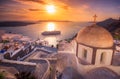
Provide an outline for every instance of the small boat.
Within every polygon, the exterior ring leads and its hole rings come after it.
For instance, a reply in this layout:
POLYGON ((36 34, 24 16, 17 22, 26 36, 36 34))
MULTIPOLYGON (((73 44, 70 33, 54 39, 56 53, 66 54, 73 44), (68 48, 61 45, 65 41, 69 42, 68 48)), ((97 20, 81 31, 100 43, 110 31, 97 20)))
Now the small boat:
POLYGON ((59 31, 45 31, 40 34, 47 36, 48 35, 60 35, 62 33, 59 31))

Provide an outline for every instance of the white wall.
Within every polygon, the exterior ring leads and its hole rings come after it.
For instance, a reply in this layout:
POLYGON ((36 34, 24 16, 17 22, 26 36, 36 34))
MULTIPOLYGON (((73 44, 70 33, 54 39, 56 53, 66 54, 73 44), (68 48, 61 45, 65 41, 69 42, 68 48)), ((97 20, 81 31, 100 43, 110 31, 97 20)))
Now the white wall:
POLYGON ((119 51, 120 51, 120 46, 116 46, 116 50, 119 51))
POLYGON ((95 65, 101 65, 99 64, 106 65, 111 65, 112 58, 113 50, 111 49, 98 49, 96 53, 95 65), (104 59, 103 57, 104 61, 103 59, 104 62, 101 63, 100 58, 101 60, 101 56, 102 52, 104 55, 104 59))
POLYGON ((76 59, 77 63, 77 67, 78 65, 77 69, 80 74, 83 75, 87 74, 90 70, 101 67, 105 67, 110 69, 111 70, 112 70, 119 75, 120 75, 120 66, 116 66, 108 65, 83 65, 78 62, 78 59, 76 59))
POLYGON ((77 45, 77 44, 76 40, 72 40, 71 42, 72 48, 73 50, 71 51, 76 53, 77 45))
POLYGON ((84 46, 79 44, 78 47, 78 57, 82 59, 88 61, 86 62, 92 63, 92 59, 93 49, 89 47, 84 46), (83 51, 84 49, 87 50, 87 55, 86 59, 84 59, 83 54, 85 53, 83 51))

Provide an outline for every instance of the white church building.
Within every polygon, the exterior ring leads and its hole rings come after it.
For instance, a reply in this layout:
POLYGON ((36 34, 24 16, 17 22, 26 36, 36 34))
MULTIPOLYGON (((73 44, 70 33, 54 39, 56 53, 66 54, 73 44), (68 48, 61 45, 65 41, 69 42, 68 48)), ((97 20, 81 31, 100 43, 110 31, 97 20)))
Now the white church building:
POLYGON ((93 24, 93 25, 85 27, 82 28, 78 33, 75 39, 71 41, 72 49, 72 53, 77 56, 77 59, 80 60, 81 65, 78 66, 80 67, 77 67, 83 69, 82 74, 83 72, 85 73, 89 72, 91 70, 96 68, 103 67, 107 68, 115 72, 120 75, 120 65, 116 65, 116 66, 111 63, 113 63, 113 59, 115 54, 114 55, 115 50, 115 46, 114 44, 112 35, 105 29, 102 27, 95 24, 93 24), (85 63, 82 63, 83 62, 85 63))
POLYGON ((84 28, 79 31, 77 36, 75 40, 76 40, 75 51, 76 49, 75 53, 76 51, 76 56, 82 60, 84 60, 86 63, 91 64, 97 65, 102 64, 107 65, 111 65, 114 51, 113 49, 114 49, 113 39, 110 33, 105 29, 95 24, 92 25, 84 28))

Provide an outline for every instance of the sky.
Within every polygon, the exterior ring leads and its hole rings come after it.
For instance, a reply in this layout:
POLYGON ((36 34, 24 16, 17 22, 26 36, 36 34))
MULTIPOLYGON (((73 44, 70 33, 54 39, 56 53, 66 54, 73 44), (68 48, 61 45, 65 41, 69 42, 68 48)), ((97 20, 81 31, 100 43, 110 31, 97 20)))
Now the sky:
POLYGON ((0 0, 0 21, 30 21, 47 20, 61 20, 78 21, 92 21, 95 14, 97 15, 97 20, 100 21, 109 18, 113 18, 118 19, 120 16, 120 0, 0 0), (55 13, 51 14, 46 11, 46 6, 49 5, 54 5, 56 10, 55 13))

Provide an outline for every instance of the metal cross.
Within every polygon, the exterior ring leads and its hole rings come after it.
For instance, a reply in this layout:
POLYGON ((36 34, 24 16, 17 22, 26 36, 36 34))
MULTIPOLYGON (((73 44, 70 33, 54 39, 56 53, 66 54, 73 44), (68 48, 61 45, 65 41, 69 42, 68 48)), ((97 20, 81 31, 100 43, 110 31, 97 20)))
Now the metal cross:
POLYGON ((94 17, 94 23, 96 23, 97 14, 96 16, 96 14, 92 17, 94 17))

